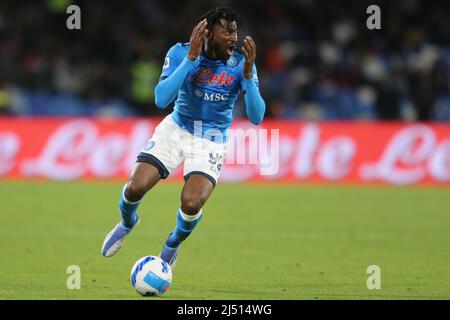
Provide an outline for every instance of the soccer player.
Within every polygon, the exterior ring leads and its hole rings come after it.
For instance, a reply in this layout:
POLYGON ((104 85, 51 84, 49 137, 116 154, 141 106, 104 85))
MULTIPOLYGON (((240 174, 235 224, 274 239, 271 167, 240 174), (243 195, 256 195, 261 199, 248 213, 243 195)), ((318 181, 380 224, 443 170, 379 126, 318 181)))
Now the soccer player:
POLYGON ((164 244, 160 257, 173 268, 182 243, 191 233, 204 215, 202 208, 215 188, 221 169, 226 149, 227 132, 231 125, 233 108, 241 90, 243 91, 247 115, 251 123, 258 125, 262 122, 265 111, 265 103, 259 92, 257 72, 255 65, 256 47, 252 38, 248 36, 243 40, 242 53, 235 51, 238 41, 238 33, 243 21, 236 12, 230 8, 218 7, 205 13, 193 30, 189 43, 178 43, 171 47, 165 58, 159 83, 155 89, 155 101, 158 108, 165 108, 175 100, 174 110, 156 128, 154 134, 138 155, 136 164, 122 191, 119 206, 122 219, 106 237, 102 249, 103 256, 109 257, 115 254, 121 247, 125 237, 139 222, 139 216, 135 213, 145 194, 156 185, 159 180, 167 178, 180 164, 184 163, 184 177, 185 183, 181 193, 181 204, 177 212, 177 220, 176 225, 164 244))

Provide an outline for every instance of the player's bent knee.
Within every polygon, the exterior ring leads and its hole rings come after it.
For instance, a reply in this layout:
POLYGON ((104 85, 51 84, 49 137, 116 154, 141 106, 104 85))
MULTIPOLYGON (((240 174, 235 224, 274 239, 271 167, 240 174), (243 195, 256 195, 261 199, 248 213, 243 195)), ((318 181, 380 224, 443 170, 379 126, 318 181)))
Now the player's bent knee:
POLYGON ((183 196, 182 200, 181 207, 182 212, 188 215, 194 215, 198 213, 201 209, 203 206, 205 202, 205 200, 200 197, 183 196))
POLYGON ((149 188, 146 183, 145 183, 138 181, 130 180, 132 181, 128 182, 127 186, 125 189, 125 196, 128 200, 133 202, 141 200, 149 189, 149 188))

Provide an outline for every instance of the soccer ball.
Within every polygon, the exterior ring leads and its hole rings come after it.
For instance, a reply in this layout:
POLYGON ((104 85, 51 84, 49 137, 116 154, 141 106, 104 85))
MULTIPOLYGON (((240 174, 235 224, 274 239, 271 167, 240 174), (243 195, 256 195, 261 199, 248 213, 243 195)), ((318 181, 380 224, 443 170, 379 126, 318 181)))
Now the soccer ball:
POLYGON ((145 256, 138 260, 134 265, 131 271, 131 275, 130 276, 132 285, 138 293, 144 296, 159 296, 165 293, 171 285, 172 279, 172 271, 169 265, 159 257, 155 256, 145 256))

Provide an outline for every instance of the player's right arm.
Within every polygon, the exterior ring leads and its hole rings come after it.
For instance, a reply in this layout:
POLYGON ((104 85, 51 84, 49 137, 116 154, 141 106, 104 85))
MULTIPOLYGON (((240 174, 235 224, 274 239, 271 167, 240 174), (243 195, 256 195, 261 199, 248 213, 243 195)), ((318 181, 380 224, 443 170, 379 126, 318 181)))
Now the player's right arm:
POLYGON ((201 51, 203 40, 207 34, 207 23, 205 18, 194 28, 190 40, 190 46, 188 54, 184 57, 177 56, 176 51, 176 46, 172 47, 167 54, 165 60, 162 73, 158 84, 155 89, 155 103, 158 108, 165 108, 175 99, 186 77, 195 66, 197 62, 197 58, 201 51))

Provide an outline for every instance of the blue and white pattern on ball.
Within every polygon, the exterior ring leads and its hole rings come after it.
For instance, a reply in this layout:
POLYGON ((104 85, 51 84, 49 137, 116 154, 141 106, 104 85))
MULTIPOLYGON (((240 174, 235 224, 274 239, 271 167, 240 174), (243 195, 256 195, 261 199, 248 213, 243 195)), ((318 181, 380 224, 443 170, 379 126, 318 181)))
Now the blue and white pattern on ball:
POLYGON ((143 296, 159 296, 165 293, 170 287, 172 280, 172 271, 169 265, 159 257, 153 256, 145 256, 138 260, 134 265, 131 271, 131 282, 136 291, 143 296))

